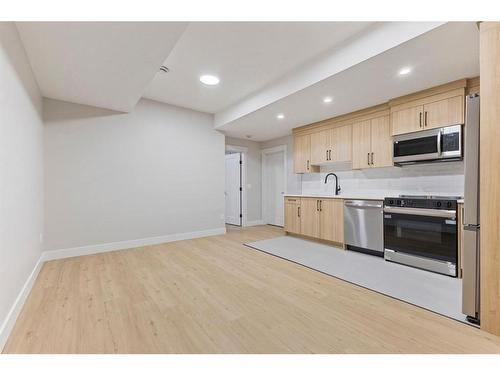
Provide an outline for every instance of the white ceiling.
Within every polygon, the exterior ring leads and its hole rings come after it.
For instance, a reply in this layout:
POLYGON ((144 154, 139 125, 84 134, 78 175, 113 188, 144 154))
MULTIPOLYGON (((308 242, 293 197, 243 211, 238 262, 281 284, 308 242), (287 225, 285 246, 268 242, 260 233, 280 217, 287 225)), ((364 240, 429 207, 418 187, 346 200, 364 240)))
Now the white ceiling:
POLYGON ((189 25, 170 55, 166 59, 164 63, 171 71, 166 74, 159 72, 147 88, 144 97, 205 112, 215 113, 272 83, 272 82, 325 52, 339 46, 345 41, 370 28, 373 23, 363 22, 196 22, 189 25), (200 84, 198 77, 203 74, 212 74, 220 77, 221 81, 218 86, 207 86, 200 84))
POLYGON ((37 81, 43 96, 50 98, 122 111, 131 111, 158 70, 160 66, 173 48, 186 27, 188 23, 172 22, 20 22, 17 26, 37 81))
POLYGON ((252 140, 263 141, 290 134, 292 128, 385 102, 392 98, 396 97, 457 79, 479 75, 479 45, 478 30, 475 23, 448 23, 328 78, 218 128, 230 136, 244 138, 248 135, 252 135, 252 140), (398 76, 398 69, 409 65, 414 69, 409 76, 398 76), (327 105, 322 102, 323 96, 333 96, 333 102, 327 105), (285 118, 280 120, 275 117, 279 113, 285 113, 285 118))

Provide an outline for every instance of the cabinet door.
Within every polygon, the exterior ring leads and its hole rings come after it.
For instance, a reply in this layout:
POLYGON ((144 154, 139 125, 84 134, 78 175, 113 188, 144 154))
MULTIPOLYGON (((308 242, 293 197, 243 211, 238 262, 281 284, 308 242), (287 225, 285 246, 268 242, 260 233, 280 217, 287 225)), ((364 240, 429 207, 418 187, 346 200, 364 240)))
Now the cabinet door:
POLYGON ((352 161, 352 125, 348 125, 346 126, 338 127, 331 130, 330 141, 331 157, 331 161, 352 161))
POLYGON ((301 234, 307 236, 312 237, 319 238, 320 234, 319 221, 319 200, 314 198, 301 198, 300 220, 300 224, 301 234))
POLYGON ((359 169, 366 168, 370 167, 369 160, 371 149, 371 120, 359 122, 352 124, 352 169, 359 169))
POLYGON ((305 135, 301 136, 294 136, 294 173, 306 173, 310 172, 310 135, 305 135))
POLYGON ((423 106, 417 106, 408 108, 393 112, 391 115, 392 129, 392 135, 396 135, 418 131, 423 129, 423 106))
POLYGON ((393 166, 392 156, 393 158, 393 141, 391 136, 390 123, 390 116, 385 116, 377 118, 371 120, 371 167, 384 167, 393 166))
POLYGON ((343 205, 343 199, 322 199, 320 202, 320 238, 326 240, 341 243, 343 243, 344 237, 344 228, 343 205))
POLYGON ((462 95, 438 101, 424 105, 424 125, 426 129, 429 129, 460 124, 464 124, 464 98, 462 95))
POLYGON ((300 234, 300 203, 294 203, 285 201, 285 226, 284 228, 286 232, 300 234))
POLYGON ((326 130, 311 134, 311 164, 316 165, 325 163, 329 161, 329 156, 328 151, 329 153, 330 137, 330 130, 326 130))

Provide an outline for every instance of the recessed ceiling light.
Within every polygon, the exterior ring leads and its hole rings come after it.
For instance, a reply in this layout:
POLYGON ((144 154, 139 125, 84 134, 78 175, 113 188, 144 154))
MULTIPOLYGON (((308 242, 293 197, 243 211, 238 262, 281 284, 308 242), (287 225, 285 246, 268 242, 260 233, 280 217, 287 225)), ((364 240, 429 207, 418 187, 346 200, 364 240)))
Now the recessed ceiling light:
POLYGON ((402 68, 399 72, 399 75, 406 75, 410 73, 412 69, 409 67, 404 67, 406 68, 402 68))
POLYGON ((333 98, 331 97, 324 97, 323 100, 324 103, 331 103, 333 100, 333 98))
POLYGON ((216 85, 220 82, 219 78, 213 75, 203 75, 199 78, 201 82, 207 85, 216 85))
POLYGON ((281 113, 276 116, 278 119, 283 119, 285 117, 284 114, 281 113))

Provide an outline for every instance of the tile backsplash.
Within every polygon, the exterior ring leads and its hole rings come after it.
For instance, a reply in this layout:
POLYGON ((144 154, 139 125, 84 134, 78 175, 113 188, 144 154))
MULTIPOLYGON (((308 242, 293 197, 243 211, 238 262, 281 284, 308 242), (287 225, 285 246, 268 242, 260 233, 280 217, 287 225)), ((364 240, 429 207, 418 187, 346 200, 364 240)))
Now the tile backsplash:
POLYGON ((302 179, 302 194, 331 194, 334 188, 334 178, 330 177, 329 182, 325 185, 324 180, 327 173, 332 172, 337 174, 342 189, 341 194, 355 194, 359 193, 380 194, 381 196, 396 195, 401 193, 414 194, 454 195, 463 196, 464 190, 464 164, 462 160, 458 162, 450 162, 410 165, 402 167, 394 167, 360 170, 350 170, 350 164, 321 167, 321 173, 311 174, 303 174, 302 179))

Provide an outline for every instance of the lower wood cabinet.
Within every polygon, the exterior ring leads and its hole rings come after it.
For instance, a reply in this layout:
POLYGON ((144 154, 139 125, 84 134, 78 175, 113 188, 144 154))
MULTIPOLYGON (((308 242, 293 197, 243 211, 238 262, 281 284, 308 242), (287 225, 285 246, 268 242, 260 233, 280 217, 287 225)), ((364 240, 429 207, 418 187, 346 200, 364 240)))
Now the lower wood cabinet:
POLYGON ((299 234, 310 237, 339 243, 343 243, 344 239, 343 233, 344 229, 343 206, 343 199, 315 198, 295 198, 285 197, 285 231, 287 232, 299 234))
POLYGON ((320 238, 320 225, 319 204, 320 200, 313 198, 301 198, 301 234, 306 236, 320 238))
POLYGON ((299 198, 292 198, 286 197, 284 206, 285 214, 285 231, 290 233, 301 234, 301 207, 300 203, 301 199, 299 198))
POLYGON ((344 205, 342 199, 320 199, 320 239, 341 243, 344 241, 344 224, 343 209, 344 205))

